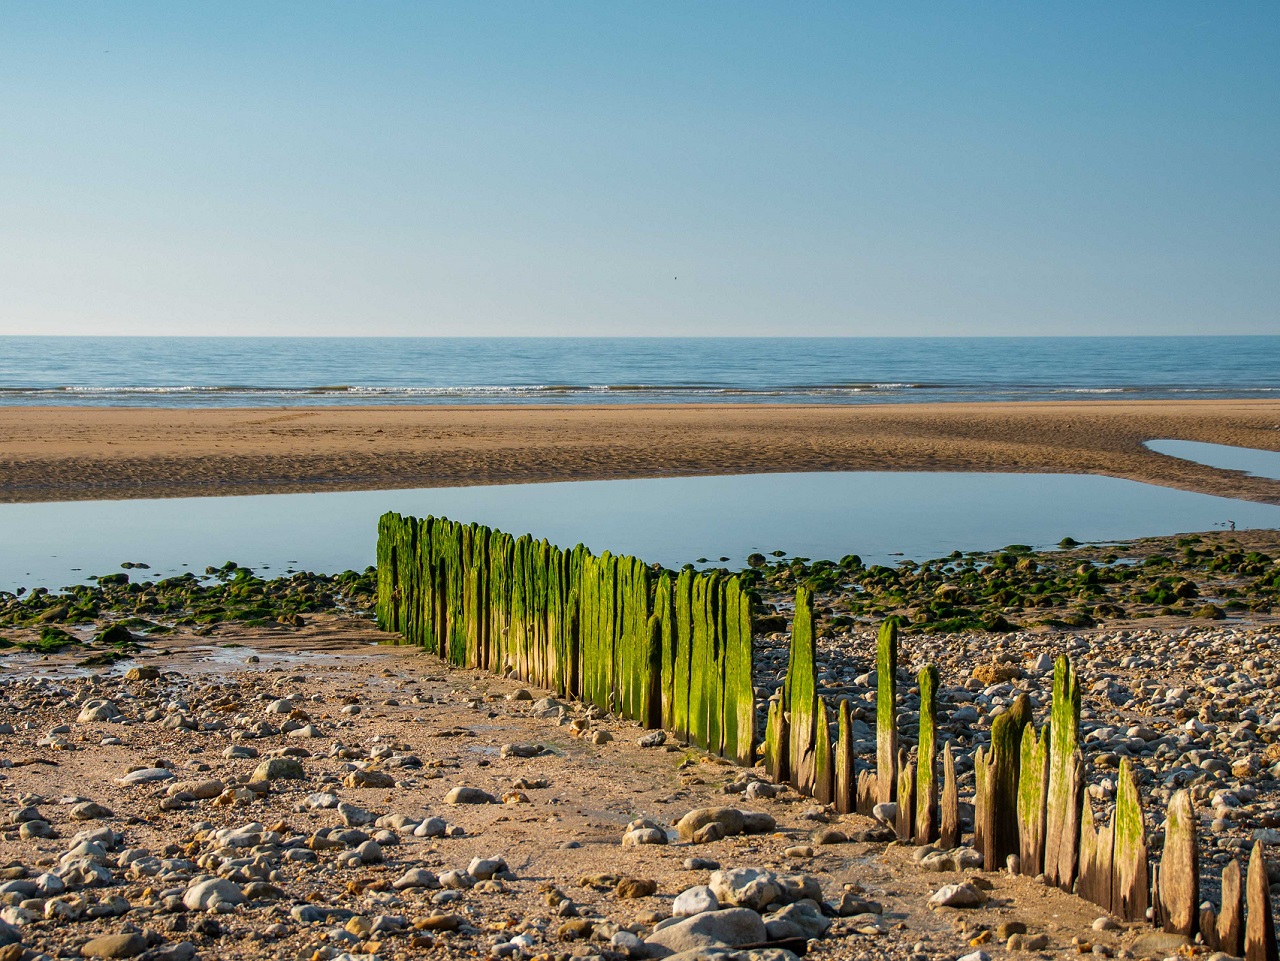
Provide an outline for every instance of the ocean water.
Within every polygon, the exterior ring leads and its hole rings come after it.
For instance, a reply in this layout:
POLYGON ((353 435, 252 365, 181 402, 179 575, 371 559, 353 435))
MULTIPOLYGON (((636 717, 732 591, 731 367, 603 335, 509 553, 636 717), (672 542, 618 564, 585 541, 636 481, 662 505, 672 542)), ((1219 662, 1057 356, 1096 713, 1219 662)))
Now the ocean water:
POLYGON ((1102 399, 1233 398, 1280 396, 1280 336, 1250 337, 1038 338, 761 338, 654 339, 488 338, 168 338, 0 337, 0 404, 219 407, 327 404, 521 403, 554 404, 721 402, 742 403, 856 403, 1102 399))
POLYGON ((269 576, 293 568, 325 573, 374 564, 377 519, 386 510, 480 522, 517 534, 528 532, 567 548, 581 542, 597 552, 629 553, 674 568, 686 564, 740 567, 754 550, 833 560, 856 552, 869 564, 937 558, 956 550, 996 549, 1015 542, 1049 549, 1067 535, 1084 542, 1217 529, 1280 528, 1280 506, 1239 501, 1098 476, 973 473, 852 472, 651 479, 406 490, 0 505, 0 530, 16 549, 0 551, 0 590, 61 586, 119 570, 122 562, 144 562, 152 569, 135 575, 152 579, 233 561, 269 576))
POLYGON ((1222 469, 1242 471, 1252 476, 1280 480, 1280 452, 1199 442, 1167 439, 1157 439, 1146 442, 1145 447, 1157 453, 1222 469))

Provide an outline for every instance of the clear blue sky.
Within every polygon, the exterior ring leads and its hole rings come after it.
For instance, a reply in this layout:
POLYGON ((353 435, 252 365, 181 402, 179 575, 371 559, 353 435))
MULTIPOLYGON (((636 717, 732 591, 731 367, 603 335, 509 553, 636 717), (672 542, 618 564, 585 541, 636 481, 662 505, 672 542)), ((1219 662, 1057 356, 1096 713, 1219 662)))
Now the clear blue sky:
POLYGON ((687 2, 249 3, 7 2, 0 4, 0 333, 505 335, 1278 333, 1280 320, 1280 2, 812 3, 687 2))

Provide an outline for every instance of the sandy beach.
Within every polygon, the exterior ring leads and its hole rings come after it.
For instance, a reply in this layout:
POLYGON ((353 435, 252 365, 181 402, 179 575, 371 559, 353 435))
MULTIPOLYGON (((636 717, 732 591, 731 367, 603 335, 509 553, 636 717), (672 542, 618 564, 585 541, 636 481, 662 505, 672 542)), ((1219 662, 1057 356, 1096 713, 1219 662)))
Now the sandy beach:
POLYGON ((1187 401, 834 406, 362 407, 227 409, 0 407, 0 501, 19 502, 402 488, 683 475, 855 470, 1047 472, 1100 474, 1227 497, 1280 504, 1280 483, 1154 454, 1142 446, 1147 439, 1171 438, 1280 450, 1280 401, 1187 401))

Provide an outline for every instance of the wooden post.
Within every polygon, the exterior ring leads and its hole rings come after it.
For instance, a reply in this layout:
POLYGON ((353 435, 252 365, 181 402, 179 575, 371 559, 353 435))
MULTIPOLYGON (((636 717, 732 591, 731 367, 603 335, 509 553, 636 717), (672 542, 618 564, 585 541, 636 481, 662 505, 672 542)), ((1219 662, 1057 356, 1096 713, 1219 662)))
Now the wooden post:
POLYGON ((915 808, 915 765, 909 761, 907 751, 900 748, 898 755, 897 766, 898 770, 897 807, 895 830, 900 841, 911 842, 914 834, 915 808))
POLYGON ((1044 871, 1046 799, 1048 789, 1050 724, 1045 723, 1038 737, 1033 724, 1028 723, 1023 730, 1020 757, 1020 768, 1018 792, 1018 824, 1021 874, 1034 877, 1044 871))
POLYGON ((1255 841, 1250 857, 1246 888, 1247 912, 1245 927, 1244 948, 1245 961, 1278 961, 1276 933, 1274 924, 1262 841, 1255 841))
POLYGON ((922 669, 917 677, 920 701, 919 730, 915 784, 917 801, 916 806, 915 840, 917 844, 928 844, 937 839, 938 803, 936 718, 936 696, 938 681, 938 672, 936 666, 930 665, 922 669))
POLYGON ((879 796, 876 772, 869 770, 865 770, 857 773, 856 786, 857 796, 856 809, 858 813, 871 816, 879 796))
POLYGON ((1216 949, 1234 957, 1242 955, 1242 939, 1244 916, 1243 888, 1240 864, 1233 858, 1223 869, 1221 879, 1221 902, 1216 921, 1216 949))
POLYGON ((814 773, 813 796, 820 804, 831 804, 834 799, 834 767, 828 710, 824 696, 816 698, 816 712, 814 758, 814 773))
POLYGON ((1193 937, 1197 931, 1199 910, 1199 854, 1196 818, 1189 791, 1184 789, 1175 792, 1170 800, 1166 813, 1164 848, 1160 859, 1159 888, 1160 913, 1165 931, 1193 937))
POLYGON ((1082 803, 1080 841, 1076 890, 1077 894, 1108 911, 1112 908, 1114 897, 1115 874, 1114 863, 1114 818, 1110 824, 1097 829, 1091 804, 1086 797, 1082 803))
POLYGON ((834 801, 837 812, 850 813, 856 809, 856 783, 854 767, 855 762, 851 724, 851 715, 850 702, 846 697, 839 701, 834 779, 834 801))
POLYGON ((897 651, 897 629, 895 620, 888 620, 881 626, 878 637, 877 656, 877 772, 878 800, 882 803, 893 802, 896 793, 897 727, 896 686, 897 651))
POLYGON ((1149 876, 1148 851, 1143 810, 1131 762, 1128 758, 1122 758, 1119 770, 1116 807, 1112 820, 1113 850, 1112 860, 1113 870, 1111 913, 1122 920, 1139 921, 1145 918, 1152 886, 1149 876))
POLYGON ((816 717, 816 674, 812 598, 810 591, 804 587, 797 587, 787 682, 787 706, 790 713, 790 772, 792 785, 803 794, 813 794, 815 760, 814 753, 816 717))
POLYGON ((1018 824, 1018 790, 1022 732, 1032 716, 1029 698, 1024 694, 992 723, 990 751, 978 753, 975 763, 975 847, 983 856, 985 870, 998 871, 1004 866, 1010 854, 1021 854, 1018 824))
POLYGON ((1050 729, 1050 752, 1045 844, 1045 873, 1049 882, 1067 891, 1071 891, 1076 875, 1080 828, 1080 816, 1082 797, 1082 759, 1079 749, 1079 725, 1082 691, 1069 659, 1064 654, 1055 663, 1050 729))
POLYGON ((772 696, 769 702, 765 744, 765 763, 766 771, 775 783, 782 783, 789 780, 789 734, 784 690, 772 696))
POLYGON ((945 849, 952 849, 959 846, 961 837, 958 806, 958 789, 951 744, 947 742, 943 751, 943 788, 941 799, 939 845, 945 849))

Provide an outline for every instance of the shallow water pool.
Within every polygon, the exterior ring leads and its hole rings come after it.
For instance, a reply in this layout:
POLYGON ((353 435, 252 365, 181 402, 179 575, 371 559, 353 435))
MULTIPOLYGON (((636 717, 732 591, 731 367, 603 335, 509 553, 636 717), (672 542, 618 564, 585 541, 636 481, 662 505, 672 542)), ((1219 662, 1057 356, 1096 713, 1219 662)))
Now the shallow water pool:
POLYGON ((1242 471, 1254 476, 1280 480, 1280 452, 1191 441, 1158 439, 1147 442, 1145 446, 1157 453, 1217 468, 1242 471))
POLYGON ((233 560, 267 575, 293 569, 327 572, 362 568, 374 562, 377 517, 387 510, 481 522, 515 533, 531 532, 565 548, 581 542, 594 550, 633 554, 674 567, 703 558, 737 568, 752 551, 781 551, 814 559, 857 553, 869 564, 941 557, 955 550, 995 549, 1014 542, 1047 548, 1068 535, 1082 542, 1225 528, 1280 528, 1280 508, 1088 475, 859 472, 698 477, 383 491, 0 505, 0 589, 43 586, 54 588, 120 569, 121 562, 146 562, 151 569, 133 574, 154 579, 233 560))

